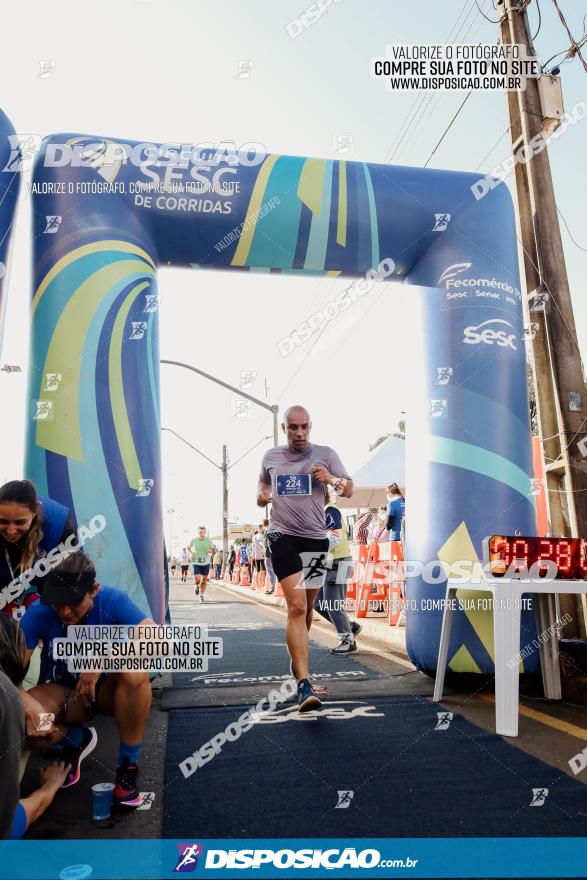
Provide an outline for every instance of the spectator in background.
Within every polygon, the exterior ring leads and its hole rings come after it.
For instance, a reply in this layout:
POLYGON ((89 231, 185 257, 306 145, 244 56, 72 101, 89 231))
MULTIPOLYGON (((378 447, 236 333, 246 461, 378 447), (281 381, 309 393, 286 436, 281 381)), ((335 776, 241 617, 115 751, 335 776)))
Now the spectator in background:
POLYGON ((372 522, 372 528, 370 534, 370 541, 378 543, 382 543, 389 540, 389 535, 387 527, 387 520, 388 518, 386 506, 381 506, 378 511, 372 522))
POLYGON ((387 487, 386 494, 388 500, 387 509, 387 528, 389 532, 389 541, 401 541, 401 535, 402 523, 405 513, 405 499, 397 483, 393 483, 387 487))
POLYGON ((249 549, 246 542, 244 538, 243 538, 239 548, 238 547, 239 561, 241 571, 244 566, 248 569, 249 579, 250 580, 251 573, 250 568, 250 560, 249 549))
POLYGON ((377 512, 377 508, 371 508, 370 510, 360 515, 354 524, 353 535, 353 540, 355 544, 364 545, 368 544, 368 534, 369 528, 377 512))
POLYGON ((265 594, 273 594, 275 591, 277 580, 273 567, 270 542, 267 535, 269 527, 269 519, 264 519, 260 527, 262 531, 265 543, 265 567, 266 567, 268 583, 266 582, 265 594))
MULTIPOLYGON (((0 591, 27 570, 31 568, 38 559, 44 556, 75 532, 70 509, 51 499, 38 495, 33 484, 27 480, 13 480, 0 487, 0 591)), ((24 592, 12 601, 6 603, 0 592, 0 609, 7 616, 20 620, 29 606, 39 598, 40 582, 33 580, 24 592)))
POLYGON ((228 561, 229 571, 229 577, 232 579, 237 553, 237 546, 238 542, 234 542, 236 543, 231 546, 229 553, 228 561))

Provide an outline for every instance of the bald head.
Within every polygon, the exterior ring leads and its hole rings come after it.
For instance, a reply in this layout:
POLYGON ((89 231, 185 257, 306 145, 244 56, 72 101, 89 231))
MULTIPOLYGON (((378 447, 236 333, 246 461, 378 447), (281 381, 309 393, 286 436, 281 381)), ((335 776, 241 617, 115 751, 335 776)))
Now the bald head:
POLYGON ((311 424, 309 412, 302 406, 296 405, 288 408, 285 412, 282 427, 287 439, 287 444, 291 450, 299 453, 304 451, 309 444, 309 437, 311 428, 311 424))

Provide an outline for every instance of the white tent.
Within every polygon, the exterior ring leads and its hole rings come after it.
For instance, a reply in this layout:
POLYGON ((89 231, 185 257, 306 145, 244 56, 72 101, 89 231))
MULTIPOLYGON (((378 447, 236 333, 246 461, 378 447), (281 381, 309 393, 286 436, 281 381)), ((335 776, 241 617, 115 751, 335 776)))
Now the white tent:
POLYGON ((394 481, 403 489, 405 482, 405 440, 391 436, 372 451, 366 460, 352 475, 354 486, 353 497, 349 499, 339 498, 339 506, 346 508, 361 508, 382 506, 386 504, 385 488, 394 481))

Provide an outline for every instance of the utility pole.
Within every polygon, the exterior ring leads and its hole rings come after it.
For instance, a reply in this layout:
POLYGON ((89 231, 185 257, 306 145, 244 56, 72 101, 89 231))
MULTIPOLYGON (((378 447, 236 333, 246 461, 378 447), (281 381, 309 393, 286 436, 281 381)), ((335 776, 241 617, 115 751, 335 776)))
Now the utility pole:
POLYGON ((223 522, 223 567, 228 559, 228 461, 227 446, 223 444, 222 451, 222 463, 221 467, 223 480, 222 512, 223 522))
MULTIPOLYGON (((532 153, 529 143, 543 131, 543 115, 537 79, 527 78, 525 89, 507 93, 510 133, 513 155, 526 146, 525 156, 532 156, 526 161, 516 162, 515 171, 518 215, 527 298, 524 312, 538 328, 531 342, 538 420, 545 464, 547 500, 552 534, 560 536, 587 537, 587 460, 579 445, 587 433, 587 402, 581 363, 547 148, 532 153), (535 307, 541 300, 544 304, 539 311, 535 307)), ((534 55, 526 10, 528 3, 517 0, 498 0, 497 7, 500 17, 501 43, 525 45, 528 55, 534 55)), ((574 620, 565 629, 565 635, 585 638, 584 597, 561 596, 561 609, 571 614, 574 620)))

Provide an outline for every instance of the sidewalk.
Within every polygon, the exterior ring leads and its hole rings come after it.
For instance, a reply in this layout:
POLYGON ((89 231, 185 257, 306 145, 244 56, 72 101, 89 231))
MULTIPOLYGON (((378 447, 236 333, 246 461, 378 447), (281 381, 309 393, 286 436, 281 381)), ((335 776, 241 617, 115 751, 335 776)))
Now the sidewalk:
MULTIPOLYGON (((360 619, 349 613, 350 620, 355 620, 361 625, 362 629, 361 637, 366 637, 383 644, 390 652, 407 660, 408 658, 405 643, 405 626, 396 627, 387 625, 387 614, 382 614, 360 619)), ((222 580, 213 583, 215 583, 239 595, 244 596, 260 604, 271 605, 285 608, 285 598, 267 594, 222 580)), ((316 612, 312 626, 323 627, 327 631, 331 631, 332 627, 316 612)))

